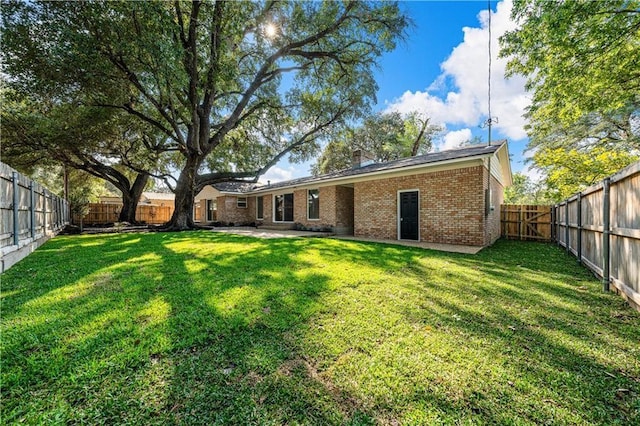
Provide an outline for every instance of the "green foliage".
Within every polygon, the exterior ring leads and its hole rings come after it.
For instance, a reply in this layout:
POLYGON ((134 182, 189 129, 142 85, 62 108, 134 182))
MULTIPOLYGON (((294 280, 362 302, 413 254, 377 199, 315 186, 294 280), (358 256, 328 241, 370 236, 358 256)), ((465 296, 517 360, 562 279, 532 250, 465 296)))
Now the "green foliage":
POLYGON ((546 183, 554 199, 567 196, 624 167, 640 155, 640 34, 640 2, 636 0, 594 1, 555 1, 521 0, 514 3, 513 16, 518 22, 518 29, 507 33, 501 38, 502 56, 509 57, 508 74, 522 74, 528 78, 527 87, 533 94, 532 103, 527 113, 527 130, 530 138, 529 147, 534 152, 533 165, 546 174, 546 183))
POLYGON ((71 212, 73 215, 77 215, 81 218, 85 217, 90 211, 90 201, 89 197, 85 194, 78 192, 76 192, 69 196, 69 203, 71 212))
POLYGON ((618 295, 602 293, 600 283, 563 251, 550 244, 501 241, 475 255, 452 254, 398 246, 329 239, 259 239, 203 232, 58 236, 2 275, 2 314, 0 318, 3 394, 0 414, 5 424, 307 424, 311 425, 396 424, 631 425, 640 417, 639 315, 618 295))
POLYGON ((636 0, 586 1, 555 1, 521 0, 514 3, 513 16, 519 23, 518 29, 505 34, 501 40, 502 46, 501 56, 510 57, 508 68, 509 74, 521 74, 528 77, 527 87, 534 93, 530 115, 532 126, 552 120, 568 127, 586 115, 594 113, 609 117, 632 105, 637 110, 640 100, 640 64, 637 59, 640 55, 640 2, 636 0))
POLYGON ((622 150, 607 149, 602 147, 595 147, 585 152, 576 149, 552 148, 541 148, 534 153, 533 161, 545 174, 545 183, 550 197, 555 201, 560 201, 596 183, 639 159, 638 155, 622 150))
POLYGON ((432 147, 432 141, 442 130, 441 126, 429 124, 429 120, 414 112, 404 117, 398 112, 379 113, 366 118, 361 125, 353 128, 347 129, 338 134, 329 142, 316 162, 312 167, 312 172, 316 175, 350 168, 353 150, 361 150, 372 156, 372 160, 379 162, 384 162, 422 154, 429 152, 432 147))
POLYGON ((149 126, 143 125, 122 112, 84 105, 80 103, 61 103, 57 100, 5 89, 3 93, 3 104, 0 110, 0 125, 3 141, 0 151, 4 162, 28 174, 35 170, 61 170, 60 164, 70 169, 81 170, 103 180, 120 191, 127 192, 138 174, 161 170, 161 165, 157 164, 158 152, 153 149, 155 141, 153 133, 149 126))
POLYGON ((545 182, 534 182, 525 174, 517 172, 513 174, 513 182, 512 186, 506 188, 504 194, 504 204, 528 204, 532 205, 553 204, 556 200, 549 194, 549 190, 545 187, 545 182))
POLYGON ((102 2, 8 2, 3 15, 3 57, 12 87, 19 91, 51 94, 60 99, 82 95, 94 105, 121 110, 153 127, 167 138, 168 155, 182 171, 176 183, 176 214, 182 228, 192 213, 193 195, 205 185, 228 179, 255 178, 289 152, 294 160, 308 159, 317 149, 320 141, 333 128, 360 116, 374 99, 377 87, 371 73, 380 55, 394 48, 407 24, 407 19, 394 2, 268 2, 171 2, 157 1, 135 2, 122 1, 102 2))

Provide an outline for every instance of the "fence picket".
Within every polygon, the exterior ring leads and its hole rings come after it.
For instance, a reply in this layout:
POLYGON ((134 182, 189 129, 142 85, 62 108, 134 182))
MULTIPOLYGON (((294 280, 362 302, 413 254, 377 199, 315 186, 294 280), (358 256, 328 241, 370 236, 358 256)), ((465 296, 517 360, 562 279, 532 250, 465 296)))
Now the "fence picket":
POLYGON ((635 309, 640 310, 640 213, 640 162, 637 162, 587 189, 553 206, 509 205, 501 205, 502 236, 510 239, 554 241, 568 253, 576 256, 577 260, 601 278, 603 291, 612 290, 624 297, 635 309))
MULTIPOLYGON (((120 211, 122 208, 122 204, 111 204, 89 203, 89 213, 83 219, 83 224, 87 225, 106 224, 117 222, 120 211)), ((162 206, 139 204, 136 210, 136 220, 148 224, 163 224, 169 221, 173 213, 174 206, 162 206)), ((81 218, 77 215, 73 215, 72 219, 72 223, 79 224, 81 218)))
POLYGON ((45 241, 47 237, 67 224, 69 219, 68 211, 63 207, 67 205, 61 198, 49 193, 38 184, 0 161, 0 248, 3 249, 0 258, 0 271, 1 273, 22 257, 15 253, 20 252, 30 253, 39 244, 45 241), (41 194, 45 200, 41 202, 41 194))

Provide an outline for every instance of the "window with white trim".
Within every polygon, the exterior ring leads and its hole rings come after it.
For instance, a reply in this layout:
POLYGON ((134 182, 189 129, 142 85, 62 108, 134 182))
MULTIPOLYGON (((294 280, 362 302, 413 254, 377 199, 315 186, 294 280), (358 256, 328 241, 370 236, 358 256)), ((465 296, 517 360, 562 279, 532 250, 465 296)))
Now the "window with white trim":
POLYGON ((310 220, 318 220, 320 215, 319 214, 319 189, 309 189, 307 194, 308 204, 308 214, 307 218, 310 220))
POLYGON ((217 200, 215 199, 207 199, 206 202, 206 220, 210 222, 215 220, 216 216, 217 204, 217 200))
POLYGON ((245 197, 237 197, 237 208, 247 208, 247 198, 245 197))

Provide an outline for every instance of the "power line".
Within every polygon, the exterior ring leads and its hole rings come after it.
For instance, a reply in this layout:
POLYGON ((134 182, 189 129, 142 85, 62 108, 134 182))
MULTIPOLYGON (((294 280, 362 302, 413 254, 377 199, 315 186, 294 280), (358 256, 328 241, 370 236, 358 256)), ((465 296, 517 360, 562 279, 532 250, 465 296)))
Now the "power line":
POLYGON ((493 123, 497 123, 498 121, 497 117, 492 117, 491 112, 491 79, 492 57, 492 25, 491 21, 492 17, 491 4, 491 0, 488 0, 488 45, 488 98, 487 102, 488 110, 488 117, 481 127, 488 127, 488 138, 487 145, 491 145, 492 135, 492 127, 493 123))

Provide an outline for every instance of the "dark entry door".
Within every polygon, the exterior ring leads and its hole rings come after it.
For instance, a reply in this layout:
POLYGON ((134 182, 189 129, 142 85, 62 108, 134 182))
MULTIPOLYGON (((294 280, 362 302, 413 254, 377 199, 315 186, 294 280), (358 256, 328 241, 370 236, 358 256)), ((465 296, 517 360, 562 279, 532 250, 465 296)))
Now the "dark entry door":
POLYGON ((413 240, 419 240, 419 217, 418 219, 419 202, 418 191, 400 192, 400 239, 413 240))

